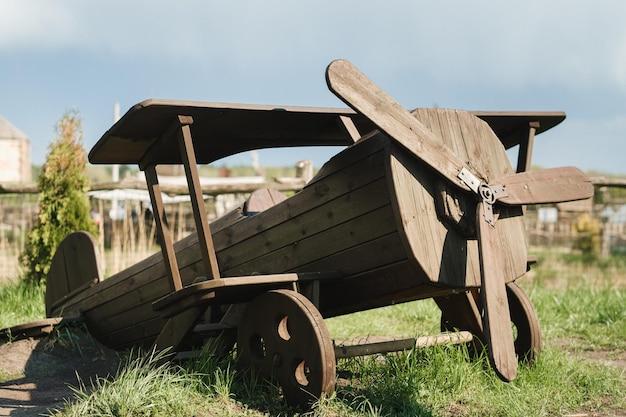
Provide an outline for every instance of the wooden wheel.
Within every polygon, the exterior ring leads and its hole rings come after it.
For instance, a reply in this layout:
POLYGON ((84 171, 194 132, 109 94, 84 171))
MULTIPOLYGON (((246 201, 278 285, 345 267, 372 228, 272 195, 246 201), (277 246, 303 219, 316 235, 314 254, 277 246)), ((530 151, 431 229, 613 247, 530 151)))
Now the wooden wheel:
MULTIPOLYGON (((506 285, 506 289, 514 341, 515 352, 519 362, 525 362, 532 363, 540 356, 542 341, 538 318, 532 303, 524 291, 513 281, 506 285)), ((441 325, 442 331, 469 330, 482 340, 482 336, 479 330, 479 317, 472 318, 471 310, 458 309, 463 299, 450 297, 455 309, 451 309, 449 304, 442 304, 446 299, 438 300, 438 304, 442 310, 441 325)), ((480 297, 477 292, 469 295, 480 304, 480 297)))
POLYGON ((267 292, 259 296, 250 303, 238 329, 237 342, 238 359, 240 364, 259 376, 276 380, 282 389, 286 401, 292 405, 305 406, 316 400, 323 394, 330 394, 334 389, 336 363, 331 338, 320 313, 306 297, 294 291, 286 290, 276 290, 267 292))
POLYGON ((507 295, 513 327, 515 351, 520 362, 527 362, 532 363, 540 356, 542 341, 538 318, 535 310, 530 300, 524 291, 514 282, 507 284, 507 295))

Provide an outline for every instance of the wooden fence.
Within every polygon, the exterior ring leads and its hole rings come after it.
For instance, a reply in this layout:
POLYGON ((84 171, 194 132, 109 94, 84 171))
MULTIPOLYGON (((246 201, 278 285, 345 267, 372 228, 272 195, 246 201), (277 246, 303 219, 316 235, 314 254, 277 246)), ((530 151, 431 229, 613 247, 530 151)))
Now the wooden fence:
MULTIPOLYGON (((159 251, 156 229, 147 193, 145 180, 131 178, 117 183, 96 184, 92 186, 90 199, 92 216, 98 225, 99 231, 98 241, 103 263, 102 267, 106 275, 117 272, 159 251), (117 198, 103 196, 94 192, 107 191, 124 191, 117 198)), ((21 273, 18 259, 20 254, 24 249, 27 233, 35 222, 38 211, 38 189, 33 185, 22 186, 18 185, 6 186, 0 185, 0 281, 17 278, 21 273)), ((202 190, 206 200, 207 216, 212 220, 239 206, 250 192, 260 188, 272 188, 288 193, 297 191, 303 187, 307 177, 283 178, 268 182, 263 177, 248 177, 246 178, 226 178, 208 179, 203 183, 202 190)), ((175 239, 178 240, 196 230, 191 205, 187 198, 175 198, 188 195, 188 189, 177 180, 160 177, 161 190, 167 197, 165 207, 169 225, 175 239)))

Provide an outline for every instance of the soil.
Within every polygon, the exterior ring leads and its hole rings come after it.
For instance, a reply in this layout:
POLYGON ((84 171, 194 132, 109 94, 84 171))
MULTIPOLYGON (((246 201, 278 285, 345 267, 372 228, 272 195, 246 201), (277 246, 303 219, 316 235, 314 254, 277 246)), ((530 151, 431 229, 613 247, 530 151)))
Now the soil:
POLYGON ((0 401, 0 416, 10 416, 14 417, 27 416, 49 415, 52 410, 62 408, 65 402, 73 396, 71 388, 80 386, 81 382, 88 386, 97 377, 105 378, 115 374, 119 366, 120 358, 117 353, 98 344, 85 331, 73 328, 71 333, 58 333, 38 339, 30 338, 11 342, 0 345, 0 382, 0 401))

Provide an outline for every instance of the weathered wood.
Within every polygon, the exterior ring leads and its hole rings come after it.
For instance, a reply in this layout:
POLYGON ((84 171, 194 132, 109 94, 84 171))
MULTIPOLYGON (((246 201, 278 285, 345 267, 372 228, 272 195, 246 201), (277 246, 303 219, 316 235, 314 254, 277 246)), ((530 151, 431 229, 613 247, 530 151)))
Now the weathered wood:
MULTIPOLYGON (((206 306, 194 306, 183 311, 179 314, 169 319, 159 334, 153 346, 154 352, 162 352, 174 354, 178 351, 180 346, 188 334, 199 320, 206 309, 206 306)), ((161 364, 171 358, 164 356, 161 361, 161 364)))
MULTIPOLYGON (((281 181, 268 181, 261 183, 256 182, 248 183, 201 184, 200 187, 203 195, 215 196, 223 194, 231 194, 235 193, 248 194, 260 189, 268 188, 273 190, 285 192, 290 191, 298 191, 302 189, 304 184, 302 180, 295 178, 291 182, 281 181)), ((115 182, 91 183, 90 191, 129 189, 147 190, 146 182, 142 179, 132 178, 126 178, 121 181, 115 182)), ((189 192, 187 185, 176 185, 163 183, 159 185, 162 192, 169 195, 187 195, 189 192)), ((33 193, 37 193, 39 189, 34 189, 33 193)), ((3 192, 0 187, 0 194, 3 192)))
POLYGON ((35 194, 39 192, 39 188, 38 184, 32 183, 33 184, 13 183, 2 183, 0 186, 0 194, 35 194))
POLYGON ((95 239, 87 232, 80 231, 68 235, 60 244, 52 259, 47 279, 45 302, 47 316, 52 318, 55 307, 72 296, 78 291, 92 285, 94 280, 99 283, 102 279, 102 274, 99 262, 99 253, 95 239))
POLYGON ((517 167, 516 172, 522 172, 528 171, 531 169, 532 161, 532 156, 535 136, 537 132, 541 125, 539 121, 528 122, 527 139, 520 142, 518 154, 517 167))
MULTIPOLYGON (((150 346, 166 321, 152 307, 152 303, 170 293, 171 289, 161 253, 157 253, 100 283, 97 288, 89 288, 58 306, 55 311, 68 315, 83 315, 86 319, 89 328, 97 339, 110 346, 121 348, 138 344, 150 346)), ((193 234, 173 244, 183 286, 191 285, 197 277, 204 275, 201 256, 199 249, 197 234, 193 234)), ((245 219, 244 210, 239 208, 213 222, 211 226, 213 231, 220 232, 245 219)), ((248 200, 260 210, 267 209, 281 198, 274 193, 274 200, 266 198, 268 191, 260 191, 252 193, 248 200)))
POLYGON ((170 232, 165 213, 155 165, 150 165, 144 168, 145 173, 153 209, 155 222, 159 236, 161 240, 161 252, 166 270, 169 278, 172 292, 182 289, 182 283, 175 251, 173 245, 173 240, 170 232))
POLYGON ((49 310, 52 312, 59 306, 66 304, 69 300, 81 293, 87 289, 92 287, 102 281, 98 278, 95 278, 83 284, 62 297, 53 303, 51 305, 49 310))
POLYGON ((255 198, 247 200, 244 205, 244 215, 252 215, 257 214, 277 204, 286 200, 287 198, 284 194, 276 190, 270 189, 262 189, 255 193, 255 198))
POLYGON ((179 291, 170 294, 158 300, 153 303, 153 309, 159 312, 162 316, 169 317, 179 313, 185 309, 200 303, 207 301, 215 296, 215 293, 229 289, 236 290, 241 290, 250 289, 257 286, 265 288, 273 288, 285 283, 291 284, 298 280, 297 274, 276 274, 274 275, 258 275, 238 277, 229 277, 228 279, 212 280, 196 283, 186 287, 179 291))
POLYGON ((31 337, 35 338, 50 334, 57 325, 64 321, 68 321, 69 320, 58 317, 54 317, 18 325, 7 328, 0 329, 0 343, 11 342, 26 339, 31 337))
POLYGON ((189 194, 193 211, 200 252, 206 277, 212 279, 220 279, 220 274, 218 266, 210 228, 206 214, 204 199, 201 191, 198 171, 195 153, 192 141, 191 132, 189 125, 182 125, 179 135, 179 145, 181 154, 189 188, 189 194))
POLYGON ((518 205, 533 204, 556 203, 592 198, 594 191, 593 183, 586 174, 577 168, 573 167, 560 167, 520 173, 510 176, 497 179, 497 183, 505 186, 508 196, 502 198, 497 201, 506 204, 518 205))
MULTIPOLYGON (((159 313, 169 317, 193 307, 217 302, 221 304, 244 302, 254 296, 265 285, 260 277, 254 285, 255 274, 270 275, 288 273, 328 272, 333 278, 319 281, 319 311, 327 317, 395 303, 447 294, 454 289, 467 289, 480 287, 480 273, 475 232, 464 231, 452 220, 444 222, 436 201, 443 179, 402 147, 381 133, 370 133, 331 159, 301 192, 283 201, 266 191, 261 199, 273 206, 256 214, 253 200, 248 204, 249 210, 238 210, 211 224, 212 239, 223 280, 232 283, 219 290, 209 289, 199 290, 205 283, 197 284, 189 294, 170 303, 159 312, 152 310, 151 303, 170 294, 162 254, 157 254, 100 284, 100 290, 87 289, 81 300, 71 300, 65 308, 81 311, 100 338, 117 347, 153 342, 167 321, 159 313), (237 278, 246 277, 246 285, 235 285, 237 278), (219 291, 219 299, 213 299, 219 291)), ((502 146, 495 135, 481 136, 488 126, 468 113, 441 109, 417 111, 414 115, 462 159, 473 160, 476 165, 496 179, 513 172, 502 146), (494 147, 496 151, 483 152, 494 147)), ((511 281, 526 272, 526 255, 521 210, 500 210, 497 225, 502 261, 509 272, 506 276, 511 281)), ((192 285, 195 279, 205 275, 197 235, 194 234, 173 245, 183 288, 192 285)), ((463 207, 475 204, 474 195, 454 189, 444 190, 451 199, 460 203, 454 208, 457 217, 475 215, 475 208, 465 213, 463 207)))
MULTIPOLYGON (((429 167, 413 162, 410 155, 396 152, 392 163, 394 187, 397 191, 397 211, 404 227, 400 228, 421 266, 433 282, 460 287, 480 287, 480 270, 478 262, 478 246, 475 237, 475 197, 468 193, 461 192, 443 180, 433 176, 429 167), (432 197, 443 192, 457 203, 458 219, 445 218, 432 197), (468 234, 467 223, 471 225, 471 230, 468 234)), ((442 109, 418 109, 412 113, 428 128, 441 138, 441 142, 458 153, 460 159, 471 160, 476 169, 496 178, 513 173, 508 157, 499 141, 484 122, 463 111, 442 109), (483 151, 490 148, 490 152, 483 151)), ((496 225, 500 242, 498 252, 508 272, 507 281, 520 277, 527 270, 526 259, 525 231, 521 208, 511 207, 501 211, 499 220, 496 225)))
POLYGON ((449 294, 439 297, 434 297, 434 300, 442 312, 442 326, 447 330, 457 329, 470 331, 475 335, 482 337, 483 329, 481 312, 477 302, 478 295, 476 290, 449 294))
POLYGON ((483 217, 483 208, 484 202, 479 202, 477 210, 478 240, 480 248, 479 255, 482 279, 480 292, 483 308, 483 333, 485 337, 492 366, 501 379, 508 381, 514 380, 517 374, 517 360, 515 352, 508 301, 506 290, 504 269, 498 253, 498 246, 499 242, 496 230, 483 217))
MULTIPOLYGON (((434 173, 442 176, 461 190, 477 192, 476 187, 482 183, 505 185, 510 195, 497 198, 502 202, 508 204, 537 204, 545 202, 546 195, 551 197, 551 202, 564 201, 589 198, 592 194, 584 184, 590 182, 582 172, 567 179, 563 177, 546 173, 544 177, 537 178, 529 175, 519 174, 520 178, 497 178, 489 169, 485 170, 474 164, 474 159, 464 160, 458 157, 459 148, 451 148, 440 142, 435 134, 420 122, 349 62, 344 60, 336 60, 327 67, 327 82, 330 89, 347 104, 357 111, 366 116, 384 132, 419 159, 433 169, 434 173), (475 185, 471 187, 465 181, 460 181, 460 175, 462 171, 469 173, 475 185)), ((473 116, 465 119, 458 126, 470 132, 477 132, 476 125, 478 118, 473 116)), ((495 136, 486 123, 481 121, 491 135, 495 136)), ((471 146, 480 142, 464 142, 471 146)))
POLYGON ((329 89, 348 105, 371 120, 383 131, 437 172, 462 189, 469 190, 467 186, 459 181, 457 176, 464 165, 447 146, 443 145, 433 133, 424 126, 385 92, 362 73, 347 60, 335 60, 328 66, 326 76, 329 89))
POLYGON ((353 120, 350 117, 346 116, 340 116, 340 119, 343 125, 345 126, 346 130, 350 136, 353 140, 355 143, 362 136, 356 127, 353 120))
POLYGON ((337 359, 394 352, 412 349, 453 344, 470 343, 473 338, 472 333, 465 331, 454 333, 443 333, 436 335, 413 338, 393 340, 387 340, 378 342, 366 343, 361 343, 353 345, 340 345, 335 347, 335 356, 337 359))

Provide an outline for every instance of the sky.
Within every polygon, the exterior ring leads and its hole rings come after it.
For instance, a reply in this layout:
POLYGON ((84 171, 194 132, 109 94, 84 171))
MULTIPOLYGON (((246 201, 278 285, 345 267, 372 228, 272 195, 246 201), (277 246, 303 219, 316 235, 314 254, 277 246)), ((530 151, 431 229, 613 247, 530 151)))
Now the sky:
MULTIPOLYGON (((31 138, 32 163, 43 164, 57 122, 70 108, 82 115, 85 147, 89 150, 114 122, 114 105, 118 102, 122 113, 138 102, 152 98, 252 104, 345 107, 326 87, 324 69, 334 59, 343 58, 351 61, 406 108, 435 107, 498 111, 565 111, 568 118, 560 125, 536 138, 532 164, 543 167, 574 165, 586 171, 626 175, 626 2, 617 0, 432 1, 408 0, 365 1, 361 0, 238 1, 190 0, 165 1, 153 0, 52 0, 0 0, 0 115, 31 138)), ((333 149, 261 151, 260 165, 291 165, 306 157, 319 167, 338 150, 333 149)), ((250 164, 250 154, 232 157, 230 163, 250 164)))

